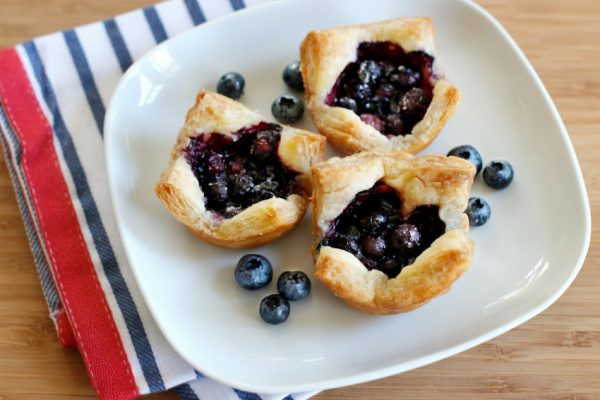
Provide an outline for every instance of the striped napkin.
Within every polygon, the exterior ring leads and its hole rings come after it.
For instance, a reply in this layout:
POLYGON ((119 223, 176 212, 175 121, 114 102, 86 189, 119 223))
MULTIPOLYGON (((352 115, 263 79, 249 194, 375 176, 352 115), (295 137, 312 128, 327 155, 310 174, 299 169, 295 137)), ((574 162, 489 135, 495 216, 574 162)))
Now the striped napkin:
POLYGON ((182 399, 306 399, 315 393, 273 395, 261 395, 231 388, 205 377, 185 362, 165 340, 151 316, 136 285, 119 238, 109 198, 103 152, 103 119, 110 97, 124 71, 137 59, 158 43, 206 21, 263 0, 205 0, 172 0, 106 20, 38 38, 13 48, 0 51, 0 138, 44 293, 62 346, 79 348, 92 384, 101 399, 129 399, 145 394, 175 388, 182 399))

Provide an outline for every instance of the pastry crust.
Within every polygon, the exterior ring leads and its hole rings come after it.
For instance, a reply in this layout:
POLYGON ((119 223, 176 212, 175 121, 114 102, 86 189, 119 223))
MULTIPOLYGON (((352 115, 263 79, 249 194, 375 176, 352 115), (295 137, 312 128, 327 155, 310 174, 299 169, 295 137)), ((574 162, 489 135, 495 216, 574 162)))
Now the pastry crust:
MULTIPOLYGON (((155 193, 170 213, 202 240, 220 246, 234 248, 243 248, 257 246, 267 243, 281 236, 293 228, 304 216, 308 203, 308 199, 295 193, 285 198, 272 198, 255 203, 232 218, 226 218, 205 208, 203 191, 183 154, 189 139, 203 133, 214 133, 228 135, 245 127, 257 124, 264 120, 262 116, 239 103, 215 93, 200 91, 193 106, 187 113, 184 126, 181 130, 171 153, 171 159, 167 171, 163 173, 155 189, 155 193)), ((278 150, 278 155, 282 163, 298 173, 296 179, 307 194, 311 193, 310 169, 313 164, 323 159, 325 148, 325 138, 309 132, 282 125, 281 138, 278 150)))
POLYGON ((347 26, 326 30, 309 32, 300 47, 301 68, 304 81, 309 111, 317 129, 334 145, 346 154, 366 150, 389 151, 404 151, 414 154, 428 146, 437 136, 447 121, 453 114, 460 100, 460 93, 456 87, 445 79, 435 52, 433 26, 430 18, 400 18, 369 24, 347 26), (398 44, 407 52, 421 50, 437 58, 433 65, 435 83, 433 89, 433 99, 423 119, 414 126, 411 133, 403 136, 394 136, 388 137, 361 120, 359 116, 350 110, 340 107, 328 106, 325 102, 327 96, 336 82, 338 77, 348 63, 356 60, 356 50, 359 44, 365 41, 390 41, 398 44))
POLYGON ((420 306, 449 289, 450 285, 468 269, 473 253, 473 243, 468 236, 469 223, 465 211, 476 167, 461 158, 432 155, 416 157, 400 152, 364 152, 345 158, 334 158, 316 165, 312 168, 313 182, 313 255, 316 260, 316 277, 336 295, 353 307, 372 314, 391 314, 409 311, 420 306), (419 205, 439 205, 439 217, 446 225, 445 233, 437 239, 395 278, 390 279, 381 271, 367 269, 352 253, 328 246, 318 246, 330 224, 340 214, 359 192, 370 188, 378 181, 382 181, 397 191, 402 201, 402 214, 407 215, 419 205))

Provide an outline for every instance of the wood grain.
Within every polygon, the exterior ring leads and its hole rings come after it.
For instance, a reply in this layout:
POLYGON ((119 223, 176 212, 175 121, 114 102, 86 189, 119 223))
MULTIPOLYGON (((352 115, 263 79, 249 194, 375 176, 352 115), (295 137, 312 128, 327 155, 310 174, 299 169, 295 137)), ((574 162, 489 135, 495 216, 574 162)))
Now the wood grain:
MULTIPOLYGON (((567 292, 546 311, 519 327, 495 339, 456 356, 410 372, 369 383, 323 392, 316 399, 599 399, 600 392, 600 237, 594 225, 590 250, 582 271, 567 292)), ((587 186, 594 220, 600 213, 600 0, 479 0, 481 4, 495 15, 519 43, 546 85, 564 120, 580 160, 587 186)), ((86 399, 95 397, 78 353, 61 349, 48 316, 5 164, 0 164, 0 399, 86 399)), ((150 4, 149 0, 2 0, 0 16, 0 47, 7 47, 41 34, 100 19, 125 11, 150 4)), ((157 399, 175 398, 173 392, 149 397, 157 399)))

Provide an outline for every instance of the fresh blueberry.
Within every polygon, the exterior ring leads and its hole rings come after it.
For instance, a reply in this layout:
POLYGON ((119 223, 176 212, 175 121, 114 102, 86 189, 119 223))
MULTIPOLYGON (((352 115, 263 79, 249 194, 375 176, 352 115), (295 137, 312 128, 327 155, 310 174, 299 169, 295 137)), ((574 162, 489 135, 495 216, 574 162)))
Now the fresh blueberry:
POLYGON ((415 225, 408 223, 403 223, 396 228, 392 233, 390 239, 390 244, 391 248, 401 254, 408 254, 412 253, 420 247, 422 238, 418 229, 415 225))
POLYGON ((278 294, 272 294, 262 299, 259 308, 259 313, 262 319, 267 323, 274 325, 280 324, 284 322, 288 319, 290 312, 290 302, 278 294))
POLYGON ((514 177, 514 171, 512 166, 509 162, 501 160, 495 160, 497 161, 492 161, 484 168, 483 173, 483 178, 486 184, 492 188, 497 189, 504 189, 510 185, 514 177))
POLYGON ((245 84, 245 81, 242 75, 236 72, 228 72, 221 77, 217 83, 217 91, 218 93, 233 99, 236 100, 242 96, 245 84))
POLYGON ((302 299, 308 296, 311 290, 311 282, 308 276, 303 271, 285 271, 279 277, 277 283, 277 290, 282 297, 288 300, 293 301, 302 299))
POLYGON ((304 89, 303 79, 301 74, 300 63, 298 60, 287 65, 283 71, 282 77, 284 81, 291 89, 299 91, 303 91, 304 89))
POLYGON ((472 163, 476 166, 476 176, 482 170, 483 164, 482 158, 480 154, 473 146, 467 145, 463 145, 454 148, 448 152, 447 156, 455 156, 466 160, 472 163))
POLYGON ((242 288, 250 290, 257 290, 267 285, 271 282, 273 273, 272 266, 268 259, 263 256, 255 254, 246 254, 238 262, 235 271, 235 278, 237 282, 242 288))
POLYGON ((287 124, 296 122, 302 118, 304 111, 304 102, 297 97, 289 94, 278 96, 273 103, 271 108, 273 116, 280 122, 287 124))
POLYGON ((473 197, 468 200, 468 205, 465 211, 469 219, 470 226, 475 227, 484 225, 491 217, 491 209, 489 205, 483 198, 477 197, 473 197))

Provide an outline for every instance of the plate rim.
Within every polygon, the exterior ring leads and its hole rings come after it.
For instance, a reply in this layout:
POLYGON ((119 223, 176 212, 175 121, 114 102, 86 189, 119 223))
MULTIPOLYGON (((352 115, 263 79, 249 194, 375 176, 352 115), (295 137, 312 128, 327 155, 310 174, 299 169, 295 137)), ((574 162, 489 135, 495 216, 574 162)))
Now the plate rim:
POLYGON ((127 243, 123 240, 125 228, 121 220, 111 165, 112 132, 117 98, 123 88, 136 73, 140 65, 153 55, 177 40, 210 26, 235 18, 250 18, 251 13, 259 13, 270 7, 286 7, 288 3, 300 2, 303 0, 281 0, 277 2, 264 3, 227 14, 201 24, 172 37, 150 49, 131 65, 120 79, 112 94, 104 120, 104 157, 111 203, 124 252, 142 297, 161 333, 169 344, 185 361, 208 377, 235 388, 265 394, 306 392, 323 390, 367 382, 408 371, 452 356, 467 350, 509 331, 541 313, 559 299, 572 283, 580 271, 587 256, 591 238, 591 212, 588 194, 580 164, 570 137, 558 110, 541 79, 521 49, 508 32, 492 14, 473 0, 451 0, 469 7, 477 13, 497 31, 510 46, 533 80, 560 131, 560 137, 569 157, 569 161, 573 165, 582 204, 584 235, 578 258, 570 274, 560 287, 537 306, 497 328, 457 344, 414 359, 338 378, 321 380, 310 384, 258 385, 241 382, 211 373, 186 356, 185 352, 168 334, 156 310, 147 299, 150 295, 144 285, 140 284, 140 270, 135 268, 127 243))

